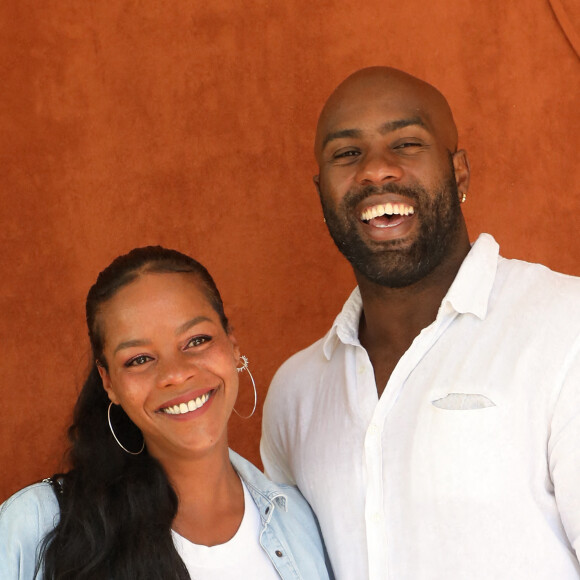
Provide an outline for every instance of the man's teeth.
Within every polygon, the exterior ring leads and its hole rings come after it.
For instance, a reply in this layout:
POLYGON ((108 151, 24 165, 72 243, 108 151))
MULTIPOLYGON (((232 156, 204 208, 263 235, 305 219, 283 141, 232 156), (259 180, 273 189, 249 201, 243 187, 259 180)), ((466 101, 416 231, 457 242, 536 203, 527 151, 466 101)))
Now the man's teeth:
POLYGON ((381 205, 371 206, 363 211, 360 217, 361 221, 368 221, 379 216, 386 215, 390 216, 393 215, 401 215, 405 216, 414 214, 414 209, 412 206, 402 203, 388 203, 381 205))
POLYGON ((210 393, 207 393, 197 398, 191 400, 186 403, 183 403, 169 407, 163 408, 162 412, 175 415, 184 414, 195 410, 203 406, 208 400, 210 396, 210 393))

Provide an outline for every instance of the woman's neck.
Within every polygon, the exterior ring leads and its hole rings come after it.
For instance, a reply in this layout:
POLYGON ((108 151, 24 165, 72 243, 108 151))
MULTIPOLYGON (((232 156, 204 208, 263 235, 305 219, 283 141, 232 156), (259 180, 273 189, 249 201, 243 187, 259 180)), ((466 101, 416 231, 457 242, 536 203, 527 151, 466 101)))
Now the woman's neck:
POLYGON ((175 459, 161 462, 178 497, 178 511, 172 526, 175 531, 193 543, 210 546, 225 543, 234 536, 242 520, 244 512, 244 500, 242 484, 229 459, 227 446, 224 450, 215 449, 199 457, 175 459))

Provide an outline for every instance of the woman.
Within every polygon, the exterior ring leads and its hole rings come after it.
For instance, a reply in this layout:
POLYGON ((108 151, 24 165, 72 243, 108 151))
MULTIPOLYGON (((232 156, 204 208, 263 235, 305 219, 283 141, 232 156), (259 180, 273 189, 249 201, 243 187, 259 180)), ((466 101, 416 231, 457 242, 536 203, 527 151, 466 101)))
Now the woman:
POLYGON ((75 407, 73 426, 69 429, 71 470, 19 491, 0 508, 0 568, 2 580, 127 579, 251 579, 302 578, 309 580, 329 578, 317 525, 308 505, 294 488, 272 484, 257 469, 227 447, 227 424, 238 394, 238 371, 248 370, 224 313, 222 300, 212 278, 201 264, 178 252, 158 247, 145 247, 118 258, 101 273, 87 296, 86 315, 94 362, 75 407))

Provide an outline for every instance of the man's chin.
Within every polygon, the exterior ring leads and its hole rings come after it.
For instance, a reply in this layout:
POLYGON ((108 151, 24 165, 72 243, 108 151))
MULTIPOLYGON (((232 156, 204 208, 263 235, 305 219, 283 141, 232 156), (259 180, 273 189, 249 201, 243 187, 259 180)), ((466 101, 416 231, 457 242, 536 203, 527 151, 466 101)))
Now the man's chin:
POLYGON ((358 245, 358 251, 353 251, 352 247, 342 253, 357 273, 371 282, 384 287, 395 288, 404 288, 415 284, 430 274, 436 267, 440 260, 438 255, 432 255, 421 250, 418 244, 407 240, 394 240, 390 242, 384 242, 379 249, 358 245))

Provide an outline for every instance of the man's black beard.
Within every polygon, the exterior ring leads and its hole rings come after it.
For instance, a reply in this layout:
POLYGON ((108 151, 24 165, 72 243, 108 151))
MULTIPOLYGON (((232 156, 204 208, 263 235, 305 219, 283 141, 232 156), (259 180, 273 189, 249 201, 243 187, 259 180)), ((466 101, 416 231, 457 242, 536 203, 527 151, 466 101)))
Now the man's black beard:
POLYGON ((392 288, 399 288, 412 285, 430 274, 452 250, 461 220, 461 213, 457 187, 453 170, 447 178, 431 195, 421 186, 409 188, 401 187, 395 184, 387 184, 382 187, 369 186, 356 190, 349 191, 342 200, 338 211, 321 197, 322 208, 330 234, 338 248, 356 270, 369 280, 379 285, 392 288), (419 222, 419 231, 416 239, 410 247, 404 248, 401 240, 365 243, 358 233, 353 209, 366 197, 383 193, 396 193, 415 201, 416 218, 419 222))

